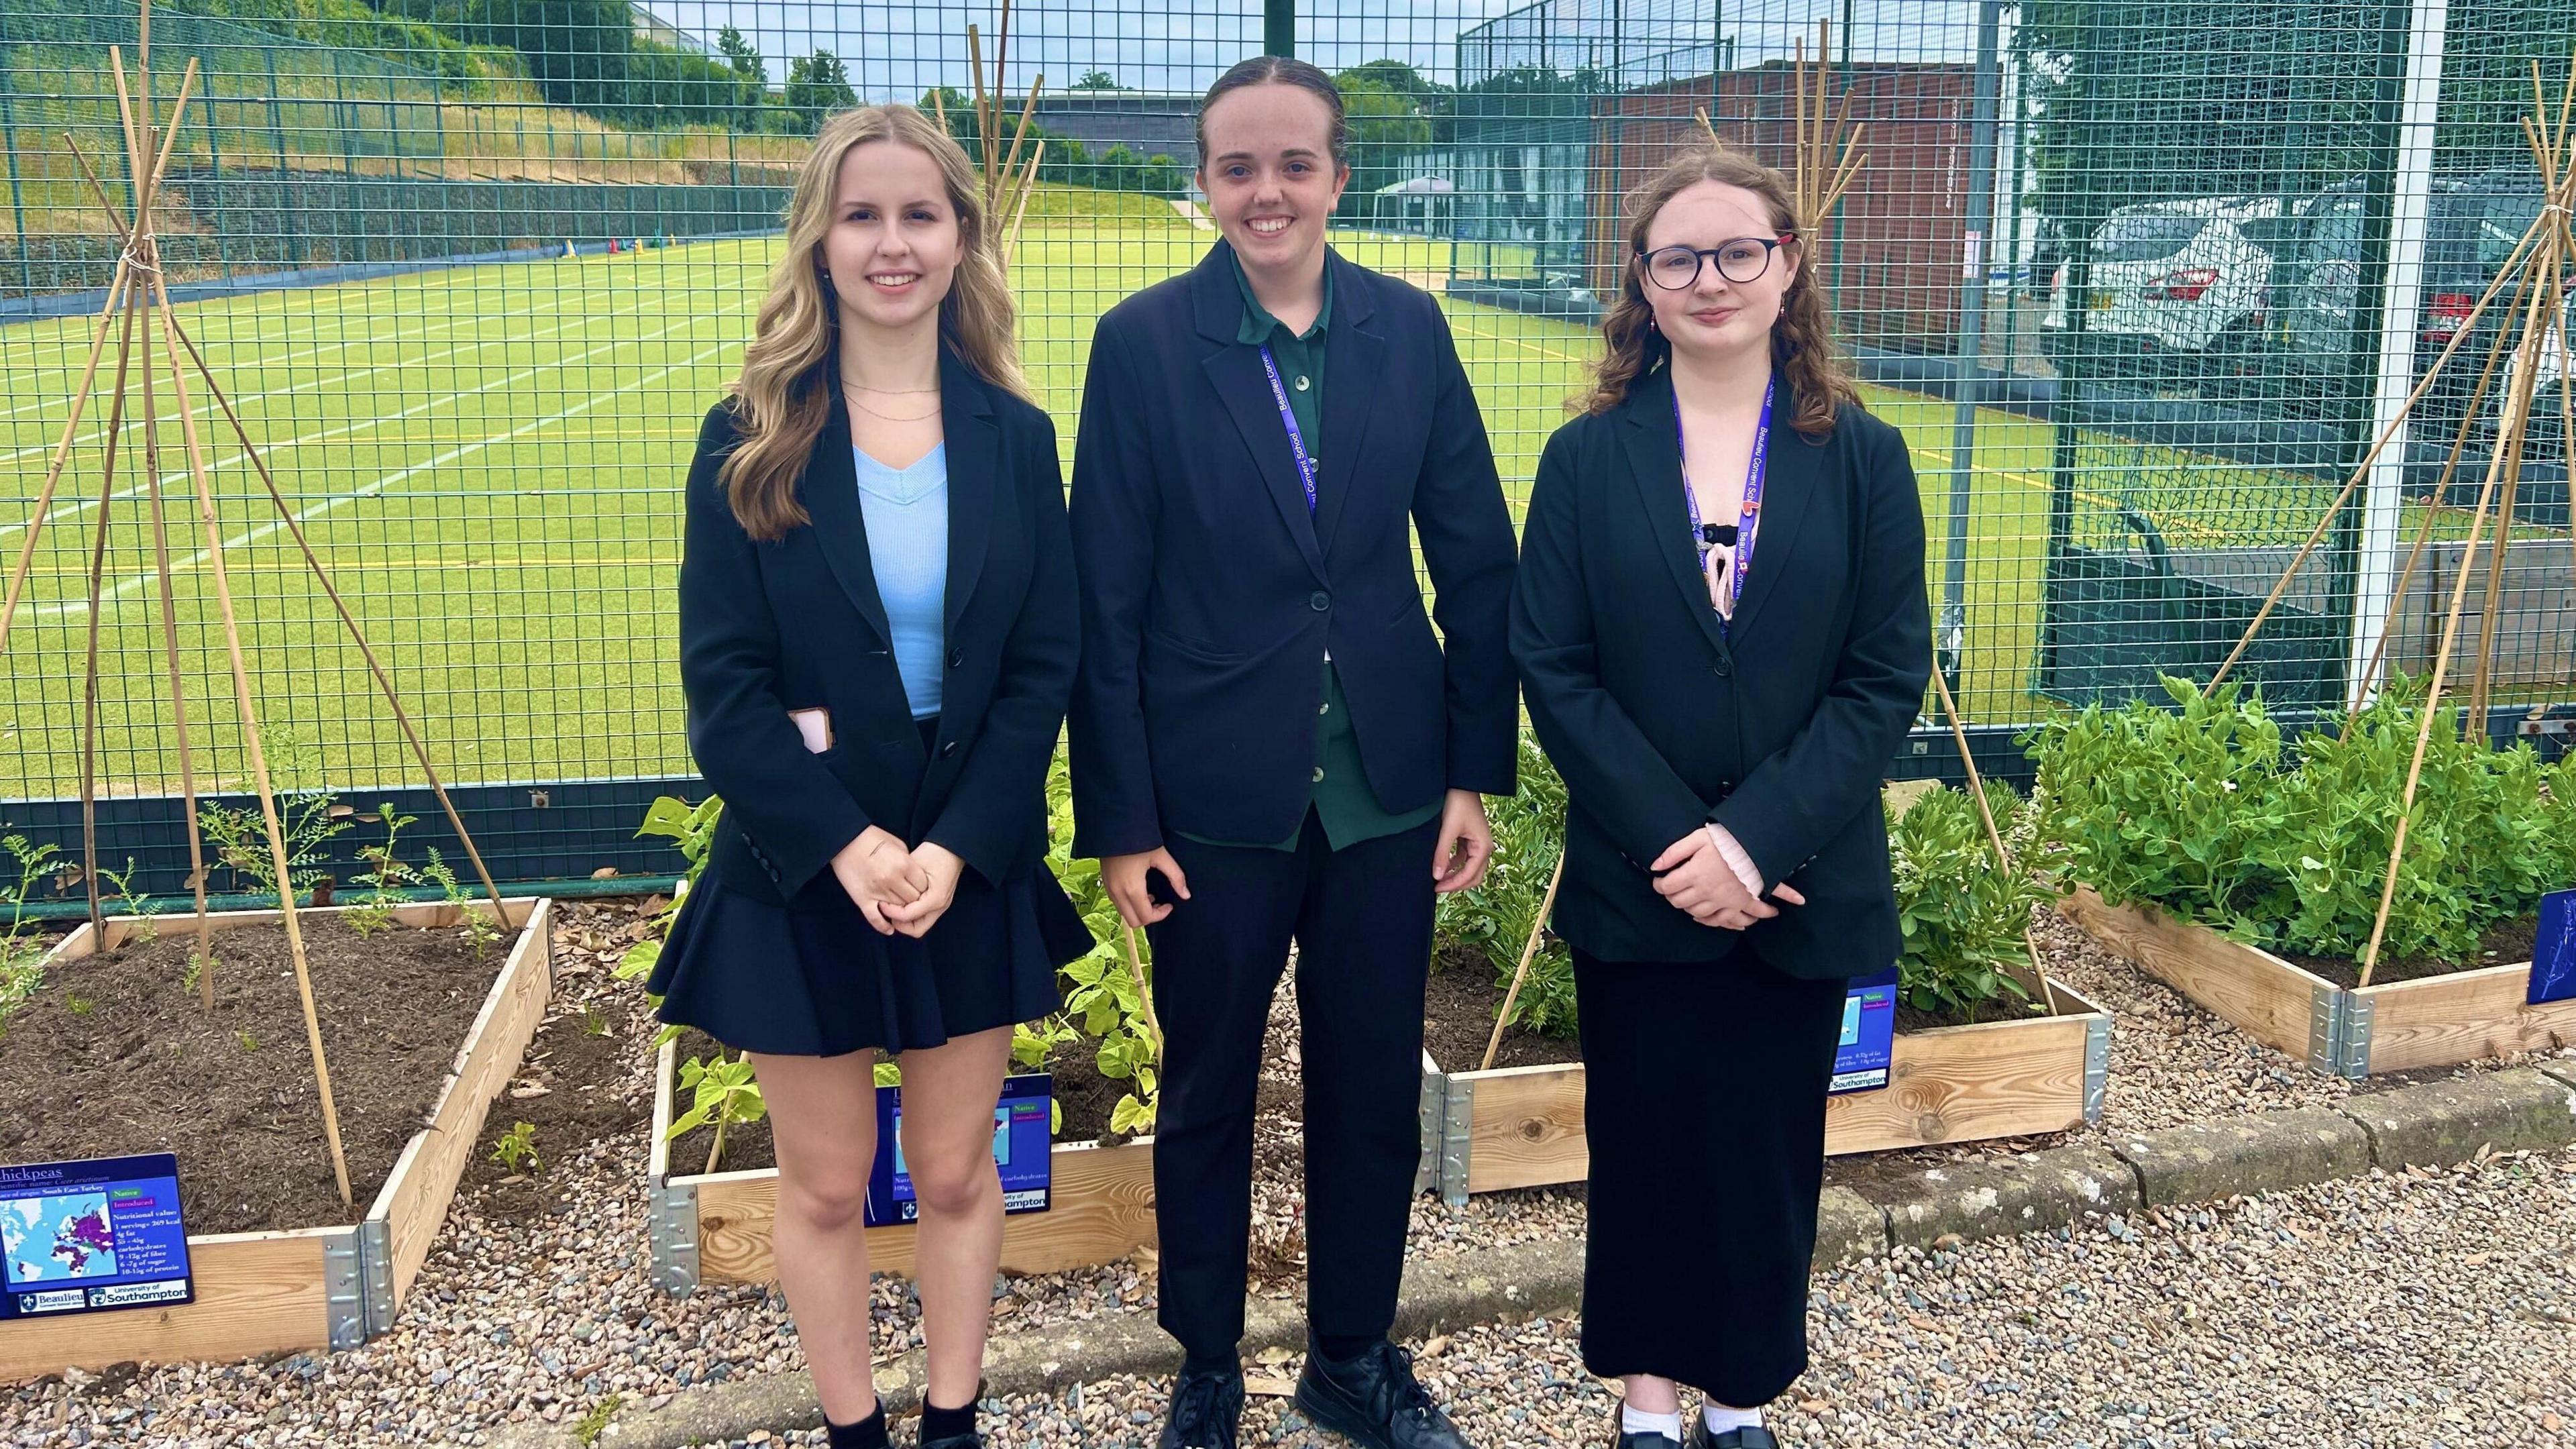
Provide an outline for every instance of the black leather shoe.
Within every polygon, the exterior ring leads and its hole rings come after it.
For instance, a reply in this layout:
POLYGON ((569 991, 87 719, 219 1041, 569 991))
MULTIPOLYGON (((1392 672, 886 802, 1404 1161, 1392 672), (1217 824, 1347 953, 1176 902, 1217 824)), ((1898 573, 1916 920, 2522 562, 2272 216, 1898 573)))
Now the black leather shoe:
POLYGON ((938 1439, 923 1439, 920 1444, 920 1449, 986 1449, 985 1441, 979 1430, 938 1439))
POLYGON ((1246 1390, 1240 1368, 1217 1373, 1183 1373, 1175 1384, 1159 1442, 1160 1449, 1237 1449, 1239 1424, 1246 1390))
POLYGON ((1684 1449, 1783 1449, 1780 1443, 1767 1429, 1758 1426, 1735 1429, 1719 1433, 1710 1433, 1704 1415, 1692 1414, 1684 1449))
POLYGON ((1295 1406, 1317 1425, 1373 1449, 1468 1449, 1455 1427, 1424 1390, 1411 1369, 1411 1353, 1383 1341, 1353 1360, 1329 1363, 1312 1341, 1294 1396, 1295 1406))

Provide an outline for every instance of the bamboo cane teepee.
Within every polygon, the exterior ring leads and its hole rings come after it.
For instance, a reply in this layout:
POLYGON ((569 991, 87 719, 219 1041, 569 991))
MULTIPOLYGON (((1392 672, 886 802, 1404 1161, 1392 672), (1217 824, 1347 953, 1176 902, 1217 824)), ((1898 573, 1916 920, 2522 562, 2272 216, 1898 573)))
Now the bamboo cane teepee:
MULTIPOLYGON (((2458 576, 2452 583, 2370 938, 2360 959, 2359 985, 2370 986, 2393 906, 2423 768, 2465 616, 2469 581, 2485 549, 2486 586, 2468 700, 2468 719, 2483 722, 2492 694, 2500 598, 2537 386, 2544 363, 2554 362, 2561 379, 2572 377, 2566 326, 2568 270, 2576 261, 2576 232, 2570 232, 2569 207, 2576 202, 2576 135, 2576 57, 2553 107, 2538 61, 2530 65, 2532 112, 2522 120, 2523 136, 2545 191, 2538 212, 2444 349, 2435 357, 2340 488, 2206 689, 2215 690, 2244 655, 2291 583, 2426 396, 2499 298, 2511 293, 2435 486, 2433 498, 2391 595, 2403 599, 2429 544, 2470 435, 2479 425, 2501 364, 2507 369, 2495 435, 2470 518, 2458 576)), ((2352 680, 2344 713, 2347 733, 2384 674, 2389 630, 2383 630, 2364 669, 2352 680)), ((2564 384, 2558 390, 2563 442, 2576 439, 2576 409, 2564 384)))
POLYGON ((336 1186, 345 1207, 354 1204, 284 842, 226 561, 224 539, 191 393, 199 384, 228 423, 289 534, 360 652, 497 912, 502 899, 380 661, 330 579, 265 461, 170 299, 155 219, 159 190, 186 124, 199 77, 191 60, 165 124, 154 115, 150 69, 151 2, 141 0, 135 65, 130 79, 122 46, 110 48, 130 184, 121 207, 75 140, 64 137, 122 249, 96 321, 91 347, 0 603, 0 654, 4 654, 44 524, 78 441, 111 333, 119 338, 101 445, 99 502, 89 561, 82 757, 83 870, 93 930, 103 926, 96 839, 102 586, 116 470, 128 425, 128 387, 139 385, 143 482, 153 545, 165 682, 187 826, 201 1003, 213 1006, 215 974, 206 910, 205 868, 197 821, 197 767, 190 734, 168 527, 160 485, 161 422, 156 401, 156 370, 170 388, 200 526, 205 536, 204 558, 221 625, 249 775, 258 795, 270 866, 281 887, 281 906, 336 1186))

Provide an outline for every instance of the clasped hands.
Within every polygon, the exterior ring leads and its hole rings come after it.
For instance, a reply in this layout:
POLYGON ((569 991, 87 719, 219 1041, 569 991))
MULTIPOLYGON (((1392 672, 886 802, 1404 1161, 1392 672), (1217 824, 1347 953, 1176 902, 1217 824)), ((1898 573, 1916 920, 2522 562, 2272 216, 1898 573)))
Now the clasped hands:
POLYGON ((830 864, 836 878, 871 926, 881 934, 919 938, 926 934, 951 904, 965 865, 961 858, 944 847, 930 842, 908 849, 897 835, 871 825, 835 855, 830 864))
MULTIPOLYGON (((1740 931, 1757 921, 1777 916, 1780 908, 1761 898, 1757 875, 1750 886, 1721 848, 1715 826, 1702 826, 1669 846, 1651 865, 1655 889, 1674 906, 1704 926, 1740 931)), ((1774 900, 1791 905, 1805 905, 1804 895, 1783 882, 1769 893, 1774 900)))

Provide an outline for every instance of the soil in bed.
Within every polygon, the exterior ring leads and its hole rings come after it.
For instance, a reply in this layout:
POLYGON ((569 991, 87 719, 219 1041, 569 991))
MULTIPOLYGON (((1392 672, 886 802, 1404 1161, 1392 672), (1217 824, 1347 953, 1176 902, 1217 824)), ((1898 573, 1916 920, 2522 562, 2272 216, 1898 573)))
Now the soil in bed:
MULTIPOLYGON (((2526 963, 2533 959, 2538 931, 2537 916, 2525 916, 2498 922, 2484 931, 2476 949, 2465 959, 2434 953, 2411 956, 2383 955, 2372 972, 2371 985, 2426 979, 2496 966, 2526 963)), ((2281 958, 2346 989, 2359 987, 2360 969, 2357 959, 2344 956, 2314 956, 2280 952, 2281 958)))
POLYGON ((12 1013, 0 1038, 0 1162, 18 1163, 161 1152, 177 1154, 184 1220, 192 1235, 350 1224, 362 1216, 410 1138, 421 1128, 513 942, 509 937, 477 954, 465 929, 391 927, 364 939, 334 915, 300 918, 355 1203, 344 1207, 334 1182, 286 936, 281 925, 235 927, 215 934, 215 1007, 208 1013, 182 981, 196 940, 185 916, 162 918, 155 938, 51 967, 40 989, 12 1013))
MULTIPOLYGON (((1426 996, 1425 1046, 1442 1070, 1453 1074, 1478 1069, 1507 988, 1487 959, 1471 949, 1452 946, 1442 948, 1429 978, 1426 996)), ((1543 1036, 1522 1027, 1505 1031, 1493 1065, 1497 1068, 1573 1063, 1582 1060, 1577 1038, 1543 1036)), ((1970 1014, 1956 1009, 1926 1011, 1899 1004, 1896 1027, 1901 1032, 2013 1019, 2030 1014, 2027 1003, 2009 995, 1970 1014)))
MULTIPOLYGON (((1062 1145, 1110 1137, 1109 1124, 1116 1103, 1132 1089, 1132 1084, 1103 1078, 1096 1069, 1097 1042, 1085 1040, 1059 1047, 1049 1063, 1055 1098, 1062 1110, 1062 1124, 1054 1139, 1062 1145)), ((775 1167, 774 1140, 767 1120, 750 1124, 735 1124, 726 1131, 719 1172, 775 1167)), ((699 1128, 673 1141, 670 1151, 671 1172, 675 1177, 705 1172, 713 1128, 699 1128)), ((723 1048, 706 1034, 687 1028, 676 1040, 676 1061, 683 1064, 694 1057, 712 1061, 723 1048)), ((675 1069, 672 1116, 676 1118, 688 1109, 691 1097, 678 1083, 675 1069)))

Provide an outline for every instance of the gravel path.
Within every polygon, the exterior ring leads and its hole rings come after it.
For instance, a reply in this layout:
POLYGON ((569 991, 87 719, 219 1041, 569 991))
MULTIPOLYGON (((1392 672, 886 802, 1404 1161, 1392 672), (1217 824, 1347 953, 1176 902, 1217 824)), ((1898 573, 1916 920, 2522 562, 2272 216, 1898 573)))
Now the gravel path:
MULTIPOLYGON (((1814 1362, 1771 1420, 1791 1449, 2054 1446, 2070 1449, 2518 1449, 2576 1442, 2576 1203, 2576 1154, 2504 1156, 2467 1170, 2374 1176, 2211 1209, 2114 1221, 2102 1230, 1996 1241, 1821 1274, 1809 1320, 1814 1362)), ((1418 1346, 1421 1369, 1478 1449, 1600 1444, 1615 1398, 1581 1369, 1573 1321, 1563 1318, 1480 1328, 1418 1346)), ((986 1425, 996 1448, 1144 1449, 1158 1428, 1164 1384, 1121 1377, 1065 1394, 988 1400, 986 1425)), ((1274 1397, 1254 1397, 1244 1420, 1246 1449, 1345 1449, 1274 1397)), ((822 1436, 797 1434, 740 1443, 816 1445, 822 1436)), ((1256 1371, 1288 1381, 1298 1367, 1292 1359, 1256 1371)))
MULTIPOLYGON (((635 902, 592 901, 570 907, 557 931, 558 993, 550 1020, 611 1030, 625 1046, 623 1076, 588 1087, 633 1109, 639 1124, 549 1159, 533 1183, 470 1179, 395 1333, 361 1351, 239 1366, 181 1366, 0 1388, 0 1446, 115 1443, 221 1446, 474 1444, 499 1425, 532 1417, 575 1422, 609 1399, 648 1405, 688 1385, 803 1366, 779 1295, 752 1288, 708 1288, 681 1302, 661 1297, 648 1282, 642 1187, 651 1030, 635 987, 608 974, 638 926, 635 902)), ((2046 916, 2039 927, 2053 974, 2118 1015, 2107 1115, 2091 1133, 2144 1130, 2237 1113, 2338 1102, 2354 1088, 2254 1044, 2166 988, 2094 950, 2077 930, 2046 916)), ((1274 1008, 1259 1141, 1253 1264, 1256 1293, 1292 1297, 1302 1265, 1294 994, 1284 988, 1274 1008)), ((1414 1251, 1431 1258, 1511 1243, 1581 1235, 1583 1195, 1578 1187, 1485 1195, 1456 1210, 1424 1197, 1413 1211, 1414 1251)), ((996 1318, 1001 1332, 1053 1327, 1152 1306, 1150 1266, 1125 1263, 1073 1273, 1005 1278, 996 1318)), ((905 1283, 880 1279, 875 1290, 877 1352, 889 1358, 918 1343, 918 1314, 905 1283)), ((2031 1141, 1924 1150, 1895 1160, 1928 1161, 1999 1155, 2043 1144, 2031 1141)), ((550 1080, 540 1059, 525 1084, 578 1092, 584 1084, 550 1080)), ((1085 1410, 1068 1403, 1028 1413, 1062 1418, 1064 1436, 1085 1410)), ((2063 1247, 1978 1249, 2046 1259, 2063 1247)), ((2104 1434, 2096 1449, 2160 1441, 2104 1434)), ((2358 1349, 2362 1314, 2343 1313, 2358 1349)), ((2454 1445, 2515 1442, 2467 1437, 2454 1445)), ((1944 1348, 1961 1365, 1975 1355, 1944 1348)))

